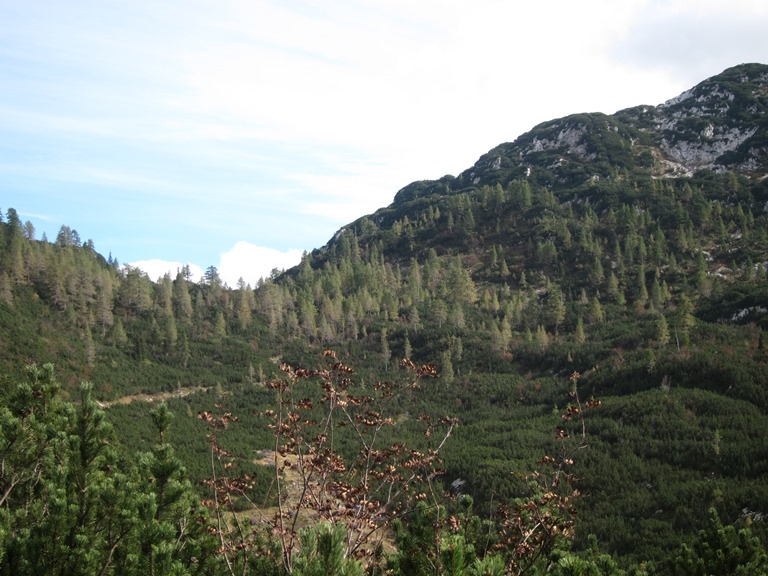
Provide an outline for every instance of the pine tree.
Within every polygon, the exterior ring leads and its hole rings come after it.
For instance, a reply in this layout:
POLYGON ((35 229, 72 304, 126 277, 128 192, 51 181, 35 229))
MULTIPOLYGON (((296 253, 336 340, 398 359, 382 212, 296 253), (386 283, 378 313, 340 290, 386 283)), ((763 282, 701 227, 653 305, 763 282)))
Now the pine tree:
POLYGON ((543 325, 539 324, 536 331, 535 339, 538 346, 542 351, 548 347, 549 343, 549 336, 546 331, 543 325))
POLYGON ((641 264, 638 269, 637 284, 635 299, 636 306, 642 309, 648 301, 648 293, 646 285, 645 270, 641 264))
POLYGON ((707 263, 703 252, 700 249, 697 253, 696 262, 696 287, 700 294, 705 295, 709 295, 710 291, 710 286, 707 277, 707 263))
POLYGON ((582 344, 586 341, 586 337, 584 329, 582 317, 580 315, 577 320, 575 331, 575 338, 577 343, 582 344))
POLYGON ((491 347, 494 352, 499 353, 504 352, 504 344, 502 339, 501 332, 496 322, 492 320, 490 323, 489 334, 491 343, 491 347))
POLYGON ((660 314, 656 324, 656 341, 659 347, 665 347, 669 343, 670 339, 670 333, 667 321, 664 315, 660 314))
POLYGON ((205 271, 202 278, 202 283, 212 288, 218 288, 222 286, 222 281, 216 266, 210 265, 205 271))
POLYGON ((455 376, 450 350, 446 350, 442 353, 441 360, 441 377, 446 383, 450 383, 454 380, 455 376))
POLYGON ((407 283, 407 294, 413 304, 417 304, 421 302, 423 296, 422 291, 422 277, 420 267, 415 258, 411 258, 408 270, 407 283))
POLYGON ((337 524, 324 523, 302 529, 300 536, 300 551, 295 559, 290 574, 297 576, 364 576, 363 564, 358 560, 347 557, 345 553, 347 533, 343 526, 337 524))
POLYGON ((598 287, 601 285, 604 279, 604 272, 601 260, 597 257, 595 257, 592 266, 591 271, 590 280, 593 286, 598 287))
POLYGON ((605 314, 602 307, 598 297, 594 296, 590 302, 589 314, 589 318, 592 323, 602 323, 605 319, 605 314))
MULTIPOLYGON (((52 365, 30 367, 30 383, 19 386, 6 400, 10 409, 0 410, 2 440, 5 447, 0 483, 5 488, 0 500, 4 512, 0 534, 0 565, 6 573, 22 576, 41 574, 85 575, 114 573, 129 574, 150 573, 136 569, 129 560, 136 558, 136 528, 141 509, 138 503, 141 496, 131 471, 117 458, 111 429, 92 397, 92 385, 83 383, 80 388, 80 401, 77 409, 60 401, 52 365), (11 415, 21 407, 24 421, 13 424, 11 415)), ((154 537, 151 544, 158 548, 164 546, 158 537, 154 537)))
POLYGON ((411 359, 413 353, 411 343, 407 333, 407 331, 404 338, 404 358, 407 359, 411 359))
POLYGON ((663 302, 662 290, 657 277, 655 277, 651 286, 651 291, 650 300, 654 308, 658 309, 662 306, 663 302))
POLYGON ((710 523, 708 528, 699 532, 698 538, 691 545, 683 544, 669 564, 672 574, 683 576, 738 575, 755 575, 768 573, 768 553, 758 537, 754 536, 749 528, 738 529, 732 525, 724 526, 715 509, 710 508, 710 523))
POLYGON ((168 439, 168 432, 174 416, 163 402, 150 413, 159 441, 151 451, 141 456, 139 473, 147 487, 140 496, 139 510, 140 514, 136 540, 137 558, 131 560, 138 574, 184 574, 192 564, 192 558, 202 560, 213 551, 214 541, 205 531, 205 526, 197 521, 195 510, 197 498, 187 478, 183 467, 168 439))
POLYGON ((385 371, 388 371, 390 359, 391 359, 391 351, 388 339, 388 332, 387 328, 382 328, 380 337, 381 343, 381 354, 382 364, 385 371))
POLYGON ((163 320, 164 324, 164 338, 166 346, 166 351, 171 352, 176 347, 178 339, 178 332, 174 316, 170 314, 163 320))
POLYGON ((545 313, 548 324, 554 327, 555 335, 557 332, 560 325, 565 319, 566 309, 563 295, 559 289, 554 285, 552 285, 547 295, 545 303, 545 313))
POLYGON ((463 355, 463 345, 461 337, 457 336, 452 338, 452 342, 451 349, 452 359, 457 362, 461 362, 463 355))
MULTIPOLYGON (((500 271, 500 275, 502 279, 506 279, 510 277, 510 271, 509 269, 505 258, 501 258, 500 271)), ((524 276, 522 279, 524 280, 524 276)))
POLYGON ((255 300, 253 292, 250 286, 240 277, 237 283, 236 303, 235 312, 235 316, 237 320, 239 329, 243 331, 247 330, 252 321, 252 313, 255 306, 255 300))
POLYGON ((107 273, 100 276, 100 285, 96 299, 95 308, 96 322, 102 328, 100 337, 104 338, 108 329, 112 327, 114 323, 113 307, 114 303, 113 285, 111 276, 107 273))
POLYGON ((215 318, 214 327, 214 335, 218 338, 224 338, 227 334, 227 328, 225 318, 223 313, 220 309, 216 314, 215 318))
POLYGON ((187 326, 191 323, 193 314, 193 309, 191 297, 189 291, 189 284, 183 273, 180 271, 173 282, 172 293, 172 301, 174 312, 179 323, 183 326, 187 326))

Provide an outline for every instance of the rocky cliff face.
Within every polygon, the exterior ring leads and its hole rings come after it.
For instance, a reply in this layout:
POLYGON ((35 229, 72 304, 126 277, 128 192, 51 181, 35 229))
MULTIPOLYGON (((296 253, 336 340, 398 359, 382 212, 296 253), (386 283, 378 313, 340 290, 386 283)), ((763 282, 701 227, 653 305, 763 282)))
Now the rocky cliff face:
POLYGON ((666 159, 677 165, 679 170, 688 173, 705 168, 717 171, 734 170, 759 176, 766 176, 766 159, 768 155, 768 67, 760 65, 742 65, 725 71, 720 75, 707 80, 656 108, 659 147, 666 159))

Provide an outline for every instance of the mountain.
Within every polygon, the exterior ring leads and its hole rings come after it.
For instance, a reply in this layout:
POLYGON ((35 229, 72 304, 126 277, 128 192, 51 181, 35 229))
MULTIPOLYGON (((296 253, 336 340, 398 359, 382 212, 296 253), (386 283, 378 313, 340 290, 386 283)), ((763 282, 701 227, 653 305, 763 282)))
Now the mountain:
POLYGON ((447 450, 448 474, 465 479, 475 500, 483 503, 521 488, 508 479, 538 442, 519 429, 521 419, 530 426, 560 402, 567 375, 577 372, 584 392, 603 400, 603 414, 588 424, 591 448, 584 456, 581 488, 591 496, 583 503, 581 545, 592 532, 613 554, 638 559, 658 558, 677 544, 679 534, 706 523, 705 510, 712 505, 731 521, 751 519, 754 511, 768 510, 768 495, 751 491, 765 478, 768 437, 759 429, 766 424, 768 367, 762 337, 768 325, 766 270, 768 263, 768 65, 748 64, 731 68, 659 106, 639 106, 612 114, 580 114, 543 123, 510 143, 498 145, 458 176, 415 182, 398 191, 392 204, 343 227, 333 238, 268 288, 285 290, 286 313, 274 315, 274 324, 320 345, 341 345, 351 351, 363 349, 383 369, 390 354, 437 361, 449 385, 432 398, 432 411, 455 410, 465 424, 447 450), (740 425, 752 428, 750 446, 741 443, 740 425), (716 439, 726 435, 735 440, 725 455, 716 439))
POLYGON ((515 178, 526 178, 556 190, 573 188, 597 179, 615 177, 618 170, 659 178, 689 176, 700 170, 710 170, 716 173, 731 171, 760 179, 768 175, 768 68, 761 64, 747 64, 731 68, 658 106, 637 106, 612 114, 578 114, 540 124, 511 143, 501 144, 482 156, 474 166, 461 173, 458 178, 415 183, 403 188, 395 197, 395 204, 436 192, 465 189, 499 182, 503 186, 515 178))
MULTIPOLYGON (((55 242, 35 239, 34 230, 9 209, 0 234, 0 366, 6 382, 22 376, 26 364, 55 362, 66 393, 75 395, 77 380, 88 379, 128 452, 153 449, 151 399, 162 396, 178 417, 168 434, 194 481, 206 479, 209 451, 197 417, 217 406, 241 417, 240 428, 221 433, 231 454, 249 454, 269 446, 273 436, 258 419, 275 401, 274 390, 263 384, 280 375, 279 365, 313 367, 326 347, 353 363, 362 383, 398 378, 397 358, 436 364, 441 377, 427 389, 398 399, 392 420, 408 441, 421 436, 415 423, 457 417, 459 424, 443 447, 445 480, 473 498, 475 511, 493 527, 502 513, 499 502, 512 506, 530 492, 530 480, 570 429, 573 436, 574 388, 587 407, 582 428, 588 445, 573 453, 573 489, 583 495, 576 502, 574 551, 587 556, 600 549, 624 567, 655 566, 653 574, 671 574, 683 544, 693 545, 711 521, 711 507, 727 525, 750 530, 764 547, 768 542, 768 484, 768 359, 763 334, 768 325, 768 65, 748 64, 733 67, 659 106, 638 106, 609 115, 588 112, 550 121, 488 152, 460 175, 411 183, 398 191, 391 204, 344 226, 325 245, 306 255, 299 266, 251 287, 226 288, 213 270, 197 284, 183 272, 154 283, 138 270, 117 265, 64 225, 55 242)), ((253 478, 265 475, 247 456, 253 478)))

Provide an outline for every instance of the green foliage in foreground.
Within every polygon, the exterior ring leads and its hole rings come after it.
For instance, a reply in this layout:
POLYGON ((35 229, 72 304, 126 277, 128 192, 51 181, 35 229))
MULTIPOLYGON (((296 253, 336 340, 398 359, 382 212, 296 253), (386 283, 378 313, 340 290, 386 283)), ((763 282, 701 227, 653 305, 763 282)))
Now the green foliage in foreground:
POLYGON ((400 576, 485 575, 703 576, 708 575, 760 576, 768 571, 768 553, 749 525, 761 519, 754 514, 739 526, 723 524, 714 508, 710 512, 709 526, 689 543, 673 549, 661 563, 641 562, 622 568, 592 540, 582 552, 572 551, 567 521, 557 515, 557 498, 545 490, 517 500, 495 520, 481 519, 473 510, 472 498, 464 494, 423 501, 398 516, 393 525, 393 542, 386 551, 380 546, 362 556, 349 553, 348 526, 341 522, 309 524, 298 532, 298 548, 290 564, 282 563, 281 538, 255 524, 242 526, 233 540, 217 507, 208 515, 167 439, 175 417, 164 403, 150 413, 157 441, 151 450, 129 457, 118 443, 102 412, 95 405, 90 384, 81 384, 79 404, 62 401, 51 365, 28 367, 26 380, 19 383, 2 377, 0 420, 0 574, 119 575, 190 575, 247 574, 251 575, 352 576, 391 574, 400 576), (540 540, 541 522, 558 538, 540 540))
POLYGON ((710 509, 710 527, 701 531, 697 540, 691 546, 683 545, 677 554, 670 563, 672 573, 676 576, 706 576, 712 574, 743 576, 762 575, 768 573, 768 555, 758 539, 753 536, 748 528, 738 529, 732 525, 724 526, 714 509, 710 509))
MULTIPOLYGON (((408 573, 404 549, 425 553, 424 573, 510 572, 505 558, 474 535, 427 529, 431 521, 464 513, 488 523, 484 534, 498 536, 498 504, 529 495, 525 478, 553 448, 552 428, 558 425, 569 373, 580 372, 580 391, 603 401, 602 409, 584 422, 589 446, 575 461, 578 520, 572 545, 549 550, 544 563, 547 574, 613 574, 609 559, 628 573, 667 574, 693 568, 680 546, 694 551, 715 510, 726 530, 747 528, 763 547, 768 541, 768 387, 768 356, 763 332, 768 326, 768 180, 765 175, 765 66, 740 66, 695 88, 695 96, 655 110, 640 106, 614 115, 582 114, 542 124, 514 142, 497 147, 462 174, 405 186, 390 205, 345 227, 293 269, 250 286, 226 287, 213 266, 195 283, 187 267, 154 283, 138 269, 120 266, 64 225, 53 242, 35 238, 34 227, 10 207, 0 218, 0 372, 9 375, 2 397, 13 407, 15 382, 26 378, 23 365, 54 362, 62 385, 46 428, 8 417, 2 434, 28 430, 6 449, 0 497, 14 534, 5 550, 7 562, 32 549, 42 528, 22 523, 37 516, 46 531, 56 517, 61 535, 40 545, 40 558, 61 557, 64 546, 89 569, 105 559, 104 529, 70 528, 98 521, 87 498, 73 499, 85 485, 102 510, 123 510, 128 520, 141 508, 130 499, 104 496, 116 484, 145 495, 145 478, 154 477, 148 458, 180 460, 198 499, 210 475, 210 443, 196 414, 212 411, 235 414, 240 422, 217 435, 253 486, 248 496, 262 507, 275 504, 273 470, 253 464, 253 456, 275 440, 257 416, 276 405, 268 387, 282 362, 309 367, 320 350, 332 348, 356 365, 363 385, 391 376, 399 358, 438 363, 441 379, 397 407, 397 438, 410 443, 420 435, 417 417, 457 416, 460 422, 442 451, 446 484, 459 479, 475 510, 403 516, 400 558, 383 559, 380 568, 408 573), (759 129, 752 138, 719 160, 735 169, 674 176, 659 141, 699 143, 706 124, 722 131, 759 129), (76 417, 82 379, 93 382, 92 396, 107 406, 106 417, 85 411, 115 427, 104 448, 76 452, 76 417), (152 413, 161 392, 176 415, 158 448, 158 420, 152 413), (674 117, 680 119, 673 134, 656 131, 674 117), (76 547, 79 539, 93 536, 93 551, 76 547), (100 464, 74 464, 92 451, 100 464), (560 135, 584 134, 578 144, 560 135)), ((194 554, 214 571, 276 572, 273 537, 249 531, 259 553, 228 564, 217 555, 194 554)), ((130 522, 108 566, 138 571, 136 526, 130 522)), ((330 541, 333 527, 308 539, 306 547, 330 541)), ((165 551, 145 569, 166 570, 165 551)), ((741 570, 762 570, 744 555, 741 570)), ((214 527, 214 549, 222 549, 221 533, 214 527)), ((73 565, 57 559, 58 574, 73 565)), ((8 410, 16 419, 28 408, 8 410)), ((91 434, 107 433, 100 423, 91 434)))
POLYGON ((95 405, 90 384, 82 384, 80 403, 76 406, 61 400, 51 364, 40 368, 29 366, 27 381, 19 384, 4 381, 0 414, 2 467, 0 471, 0 573, 9 575, 180 574, 210 574, 210 563, 215 543, 207 533, 194 493, 172 448, 164 439, 171 417, 162 407, 154 413, 160 440, 151 451, 132 459, 122 455, 103 413, 95 405))

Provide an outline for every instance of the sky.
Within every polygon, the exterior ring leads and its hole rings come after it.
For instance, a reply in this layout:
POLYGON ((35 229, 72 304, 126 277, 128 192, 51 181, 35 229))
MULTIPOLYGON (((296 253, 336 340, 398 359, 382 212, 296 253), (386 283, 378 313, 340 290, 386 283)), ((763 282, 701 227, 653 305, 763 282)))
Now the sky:
POLYGON ((580 112, 613 112, 640 104, 657 105, 733 65, 768 60, 768 1, 749 0, 333 0, 0 0, 0 210, 14 209, 52 242, 63 224, 77 230, 83 240, 92 239, 98 252, 146 271, 153 279, 187 265, 198 274, 212 265, 231 287, 241 279, 252 285, 272 271, 297 265, 302 253, 322 246, 344 225, 391 203, 396 191, 413 181, 459 174, 495 145, 512 141, 541 122, 580 112))

